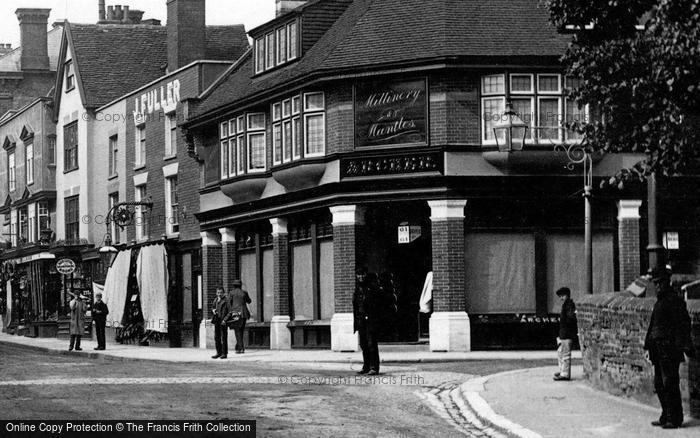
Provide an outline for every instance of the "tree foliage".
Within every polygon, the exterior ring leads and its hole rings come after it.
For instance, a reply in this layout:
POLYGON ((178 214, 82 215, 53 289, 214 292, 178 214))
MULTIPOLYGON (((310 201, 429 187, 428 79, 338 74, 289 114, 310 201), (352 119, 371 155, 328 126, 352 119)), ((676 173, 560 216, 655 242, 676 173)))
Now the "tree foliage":
POLYGON ((568 75, 580 79, 580 85, 572 91, 572 96, 582 103, 591 104, 593 118, 586 124, 577 123, 573 125, 584 133, 584 144, 594 151, 613 152, 634 152, 646 154, 646 159, 630 169, 623 169, 614 179, 618 181, 644 177, 653 171, 663 175, 676 175, 695 171, 700 153, 700 0, 543 0, 550 12, 552 22, 559 30, 573 32, 573 38, 563 58, 568 75))

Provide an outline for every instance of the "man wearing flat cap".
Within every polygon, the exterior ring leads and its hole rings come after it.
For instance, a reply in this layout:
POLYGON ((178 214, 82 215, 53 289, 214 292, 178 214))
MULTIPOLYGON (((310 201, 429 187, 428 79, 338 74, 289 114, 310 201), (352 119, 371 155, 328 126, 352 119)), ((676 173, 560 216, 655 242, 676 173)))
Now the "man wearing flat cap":
POLYGON ((562 304, 559 321, 559 333, 557 338, 558 350, 558 358, 559 372, 555 373, 554 380, 559 381, 567 381, 571 379, 571 350, 573 342, 578 333, 575 302, 571 299, 571 290, 567 287, 562 287, 556 291, 556 295, 561 299, 562 304))
POLYGON ((683 423, 683 413, 680 389, 679 366, 684 360, 684 353, 690 357, 694 356, 690 333, 691 324, 685 301, 674 292, 670 284, 670 272, 665 268, 660 268, 649 272, 648 276, 657 288, 657 300, 654 306, 644 344, 645 356, 654 365, 654 386, 662 408, 662 412, 659 420, 653 421, 652 425, 668 429, 680 428, 683 423))

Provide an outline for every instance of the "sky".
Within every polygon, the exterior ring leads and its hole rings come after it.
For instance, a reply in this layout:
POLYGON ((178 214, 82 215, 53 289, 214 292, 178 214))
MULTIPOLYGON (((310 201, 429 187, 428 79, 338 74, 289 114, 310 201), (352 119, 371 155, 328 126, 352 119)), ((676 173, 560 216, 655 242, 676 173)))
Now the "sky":
MULTIPOLYGON (((18 47, 20 43, 19 25, 15 12, 17 8, 51 8, 49 24, 66 19, 72 22, 81 23, 96 23, 98 19, 98 0, 0 0, 0 43, 11 43, 13 48, 18 47)), ((247 30, 274 18, 275 0, 207 0, 206 21, 208 25, 244 24, 247 30)), ((118 4, 127 5, 132 9, 145 10, 144 19, 153 18, 160 19, 165 26, 166 21, 166 0, 106 0, 106 6, 118 4)))

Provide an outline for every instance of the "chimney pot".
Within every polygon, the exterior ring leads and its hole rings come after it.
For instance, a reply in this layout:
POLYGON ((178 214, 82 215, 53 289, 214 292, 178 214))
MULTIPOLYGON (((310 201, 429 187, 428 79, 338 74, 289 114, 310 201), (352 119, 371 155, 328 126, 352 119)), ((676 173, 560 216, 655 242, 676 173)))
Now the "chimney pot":
POLYGON ((106 20, 105 11, 105 0, 98 0, 98 21, 101 22, 106 20))
POLYGON ((126 4, 123 8, 123 13, 122 22, 125 23, 130 23, 129 10, 130 7, 127 5, 126 4))
POLYGON ((117 21, 121 21, 123 18, 123 13, 121 5, 115 5, 115 15, 114 19, 117 21))
POLYGON ((113 21, 114 19, 114 7, 115 6, 111 5, 107 7, 107 21, 113 21))

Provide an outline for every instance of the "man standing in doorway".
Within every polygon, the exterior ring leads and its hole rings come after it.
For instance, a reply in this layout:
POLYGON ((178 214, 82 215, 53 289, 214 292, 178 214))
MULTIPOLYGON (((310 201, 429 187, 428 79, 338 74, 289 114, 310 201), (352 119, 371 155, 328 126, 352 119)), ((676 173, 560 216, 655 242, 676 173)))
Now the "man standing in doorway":
POLYGON ((571 379, 571 351, 574 339, 577 337, 578 328, 577 330, 576 308, 574 302, 571 298, 571 290, 565 286, 556 291, 556 295, 561 299, 562 305, 559 322, 560 326, 557 340, 558 348, 558 362, 560 371, 554 374, 554 380, 559 381, 567 381, 571 379))
POLYGON ((354 326, 354 331, 359 333, 359 340, 363 355, 363 367, 357 374, 379 375, 379 357, 377 340, 379 320, 379 308, 380 290, 377 275, 373 273, 368 274, 363 268, 356 270, 356 286, 353 298, 354 326))
POLYGON ((213 315, 211 323, 214 325, 215 333, 215 339, 216 355, 212 356, 213 359, 226 359, 228 351, 228 329, 225 324, 224 318, 230 313, 229 300, 224 297, 224 289, 220 287, 216 289, 216 297, 213 303, 213 315))
POLYGON ((98 346, 94 350, 105 350, 106 347, 105 336, 106 318, 109 313, 108 306, 102 300, 102 293, 98 292, 95 295, 95 302, 93 306, 92 315, 93 319, 95 322, 97 342, 98 346))
POLYGON ((684 353, 690 357, 694 356, 690 333, 691 324, 685 301, 674 292, 670 284, 670 273, 665 267, 651 272, 651 281, 655 284, 657 292, 657 300, 654 306, 644 344, 645 356, 654 365, 654 386, 662 408, 660 419, 651 424, 666 429, 673 429, 681 427, 683 420, 683 410, 680 389, 679 366, 684 360, 684 353))

